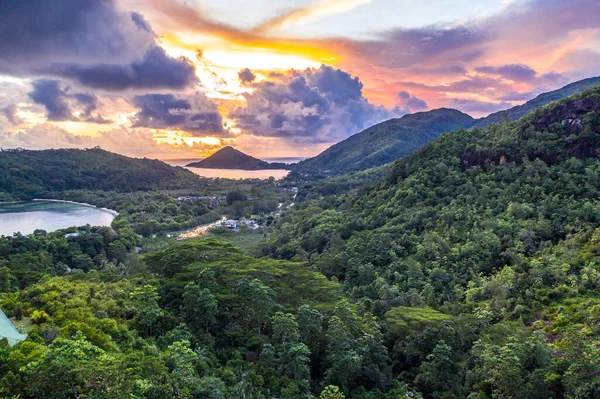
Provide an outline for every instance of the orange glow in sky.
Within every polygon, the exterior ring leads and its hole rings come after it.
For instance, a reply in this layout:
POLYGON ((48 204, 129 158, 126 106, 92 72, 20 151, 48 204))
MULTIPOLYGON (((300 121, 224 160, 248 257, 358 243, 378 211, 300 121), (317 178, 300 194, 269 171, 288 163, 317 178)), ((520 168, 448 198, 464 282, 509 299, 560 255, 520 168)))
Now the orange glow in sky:
MULTIPOLYGON (((0 132, 11 132, 13 141, 0 144, 13 146, 35 144, 52 146, 103 145, 137 155, 146 153, 164 156, 203 156, 226 144, 258 157, 308 157, 380 121, 409 113, 444 107, 456 108, 476 118, 517 105, 541 93, 596 74, 600 55, 599 2, 592 0, 433 0, 426 2, 383 0, 292 0, 288 2, 223 0, 212 2, 201 0, 108 0, 101 5, 111 8, 106 14, 122 17, 115 26, 104 20, 100 29, 65 35, 69 37, 105 39, 105 26, 113 26, 108 42, 112 54, 114 38, 120 38, 134 61, 124 61, 125 80, 135 77, 137 70, 130 66, 147 55, 144 49, 159 47, 174 65, 180 62, 193 66, 188 84, 183 85, 172 75, 166 84, 154 84, 154 78, 124 87, 104 86, 100 78, 91 85, 73 76, 50 73, 29 76, 21 72, 0 76, 0 132), (37 79, 52 79, 58 82, 54 93, 42 92, 35 99, 31 94, 37 79), (131 11, 135 11, 144 22, 133 21, 131 11), (139 42, 125 43, 131 36, 142 37, 139 42), (44 141, 45 130, 53 140, 44 141)), ((89 53, 82 60, 84 67, 120 62, 89 53)), ((156 75, 165 64, 163 60, 149 66, 156 75)), ((85 47, 70 55, 76 60, 85 47)))

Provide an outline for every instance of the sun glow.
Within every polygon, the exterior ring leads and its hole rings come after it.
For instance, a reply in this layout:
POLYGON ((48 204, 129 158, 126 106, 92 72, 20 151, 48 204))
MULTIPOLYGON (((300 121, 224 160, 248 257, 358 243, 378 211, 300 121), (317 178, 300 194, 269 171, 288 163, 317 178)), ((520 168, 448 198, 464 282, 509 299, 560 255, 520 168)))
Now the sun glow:
POLYGON ((241 41, 235 43, 218 38, 204 35, 183 32, 162 36, 161 43, 171 55, 182 55, 195 60, 200 49, 203 58, 213 65, 217 65, 221 68, 231 68, 238 69, 247 68, 266 71, 273 70, 301 69, 320 66, 324 61, 330 64, 340 60, 337 56, 316 46, 283 41, 283 42, 253 39, 248 42, 241 41))
POLYGON ((269 50, 259 49, 253 50, 243 50, 235 52, 223 51, 207 51, 204 56, 213 63, 226 68, 237 68, 235 69, 249 68, 252 70, 276 70, 295 69, 316 68, 320 66, 320 63, 309 59, 301 55, 290 55, 274 53, 269 50))
MULTIPOLYGON (((207 96, 214 99, 237 100, 242 93, 248 92, 248 88, 241 85, 238 78, 238 73, 241 69, 248 68, 254 71, 282 71, 292 69, 318 68, 325 60, 319 58, 319 53, 315 56, 286 50, 269 48, 253 48, 229 43, 202 35, 180 33, 176 35, 167 35, 162 38, 161 42, 168 54, 174 57, 185 57, 193 61, 196 67, 196 74, 199 80, 199 84, 207 96)), ((258 75, 259 81, 262 76, 258 75)))
POLYGON ((160 144, 179 145, 195 146, 199 144, 210 146, 221 145, 222 140, 218 138, 209 136, 201 137, 191 136, 188 132, 176 130, 177 131, 169 130, 159 130, 156 129, 152 130, 154 141, 160 144))

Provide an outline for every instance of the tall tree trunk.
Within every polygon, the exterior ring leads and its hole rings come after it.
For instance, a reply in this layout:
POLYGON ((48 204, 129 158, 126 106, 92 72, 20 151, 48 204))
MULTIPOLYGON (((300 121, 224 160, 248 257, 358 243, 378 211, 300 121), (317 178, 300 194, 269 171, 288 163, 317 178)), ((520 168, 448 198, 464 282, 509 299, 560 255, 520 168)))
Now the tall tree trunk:
POLYGON ((74 394, 75 399, 78 399, 78 395, 77 390, 74 384, 73 383, 69 384, 71 385, 72 390, 74 394))

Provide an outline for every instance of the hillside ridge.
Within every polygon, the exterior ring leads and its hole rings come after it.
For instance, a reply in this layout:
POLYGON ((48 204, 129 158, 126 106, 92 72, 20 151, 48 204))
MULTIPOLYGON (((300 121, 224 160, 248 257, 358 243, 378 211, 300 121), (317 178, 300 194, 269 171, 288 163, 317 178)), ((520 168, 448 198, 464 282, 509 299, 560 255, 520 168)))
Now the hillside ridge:
POLYGON ((445 132, 476 127, 485 128, 495 123, 499 123, 505 120, 516 120, 552 102, 557 101, 599 84, 600 77, 593 77, 574 82, 557 90, 541 94, 521 105, 502 111, 494 113, 484 118, 475 119, 457 110, 444 108, 407 115, 385 121, 364 130, 330 147, 315 157, 300 162, 294 169, 298 172, 307 174, 327 176, 368 169, 372 167, 383 165, 405 156, 429 143, 445 132))

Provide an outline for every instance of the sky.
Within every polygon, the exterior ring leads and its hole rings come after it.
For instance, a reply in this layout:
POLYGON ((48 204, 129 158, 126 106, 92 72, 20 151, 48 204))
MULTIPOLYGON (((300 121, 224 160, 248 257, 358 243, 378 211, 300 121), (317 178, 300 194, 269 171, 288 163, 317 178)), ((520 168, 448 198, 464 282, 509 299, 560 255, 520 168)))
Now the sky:
POLYGON ((583 78, 600 75, 600 2, 596 0, 223 0, 27 0, 0 0, 0 148, 88 148, 97 146, 129 156, 174 159, 204 157, 228 144, 260 158, 309 157, 372 125, 391 118, 442 107, 456 108, 477 118, 518 105, 540 94, 583 78))

